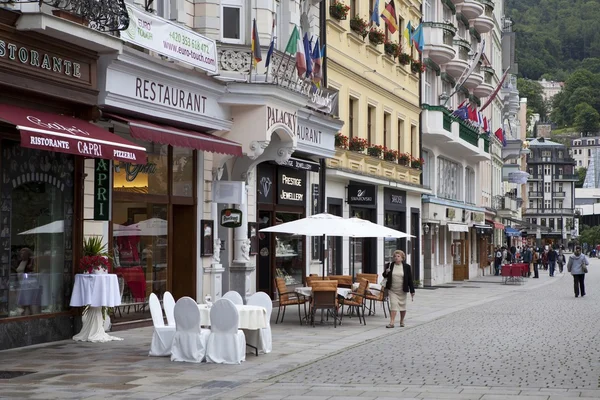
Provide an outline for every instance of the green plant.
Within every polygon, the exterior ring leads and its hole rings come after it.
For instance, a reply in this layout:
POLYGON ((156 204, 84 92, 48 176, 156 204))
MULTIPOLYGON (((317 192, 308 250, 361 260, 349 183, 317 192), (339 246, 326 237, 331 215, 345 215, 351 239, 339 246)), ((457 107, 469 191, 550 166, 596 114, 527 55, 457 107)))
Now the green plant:
POLYGON ((369 33, 369 26, 366 20, 358 16, 354 16, 350 21, 350 28, 364 39, 369 33))
POLYGON ((348 148, 348 137, 344 136, 339 131, 335 136, 335 147, 346 149, 348 148))
POLYGON ((368 36, 369 38, 369 42, 373 45, 378 45, 384 43, 385 39, 385 35, 383 31, 373 27, 369 30, 368 36))
POLYGON ((96 255, 104 256, 108 256, 107 245, 102 243, 102 236, 91 236, 84 239, 83 246, 83 256, 98 256, 96 255))
POLYGON ((377 157, 380 158, 384 150, 384 147, 380 145, 369 145, 367 149, 367 154, 370 156, 377 157))
POLYGON ((331 17, 338 20, 345 20, 350 9, 350 7, 341 2, 337 0, 332 0, 329 10, 331 17))
POLYGON ((412 158, 411 161, 411 166, 412 168, 421 169, 424 163, 424 159, 422 158, 412 158))
POLYGON ((415 288, 419 288, 422 287, 422 283, 421 280, 414 280, 414 282, 413 283, 415 288))
POLYGON ((350 139, 349 144, 349 150, 353 151, 360 152, 364 151, 367 146, 367 141, 366 139, 354 137, 350 139))
POLYGON ((383 154, 383 158, 385 161, 389 161, 394 162, 397 160, 399 152, 396 150, 385 148, 384 149, 383 154))
POLYGON ((411 62, 411 71, 414 73, 420 73, 425 71, 426 67, 422 62, 413 59, 411 62))
POLYGON ((400 45, 399 44, 394 42, 386 41, 384 44, 384 50, 386 54, 394 58, 399 56, 400 49, 400 45))
POLYGON ((398 60, 401 65, 409 65, 412 59, 410 55, 406 53, 400 53, 398 56, 398 60))
POLYGON ((398 163, 403 165, 407 165, 410 163, 412 156, 408 153, 400 153, 398 156, 398 163))

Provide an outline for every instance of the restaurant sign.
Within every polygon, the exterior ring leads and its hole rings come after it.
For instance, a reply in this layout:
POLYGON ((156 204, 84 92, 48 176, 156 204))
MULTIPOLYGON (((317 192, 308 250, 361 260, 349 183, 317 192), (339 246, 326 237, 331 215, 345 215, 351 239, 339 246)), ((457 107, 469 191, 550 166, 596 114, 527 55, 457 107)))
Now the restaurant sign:
POLYGON ((111 182, 110 177, 110 161, 105 159, 95 159, 94 176, 94 220, 99 221, 108 221, 110 218, 110 214, 109 210, 111 202, 110 197, 110 186, 111 182))
POLYGON ((216 43, 215 41, 167 20, 145 12, 128 4, 127 9, 130 20, 129 28, 121 34, 121 39, 168 57, 188 64, 211 73, 218 73, 216 43))

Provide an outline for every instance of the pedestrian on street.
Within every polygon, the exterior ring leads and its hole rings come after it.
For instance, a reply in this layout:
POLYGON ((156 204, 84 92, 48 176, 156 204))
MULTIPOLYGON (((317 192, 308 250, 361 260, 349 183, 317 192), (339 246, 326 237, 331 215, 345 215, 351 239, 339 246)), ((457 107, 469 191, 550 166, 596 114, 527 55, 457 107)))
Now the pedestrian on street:
POLYGON ((559 269, 559 273, 563 274, 563 269, 565 263, 566 265, 566 259, 564 253, 563 254, 564 249, 560 249, 559 252, 558 256, 557 263, 559 269))
POLYGON ((543 269, 546 270, 548 269, 548 250, 544 250, 542 254, 542 259, 543 269))
POLYGON ((539 249, 535 249, 534 247, 533 252, 533 259, 534 277, 532 277, 536 279, 539 278, 539 268, 540 258, 539 249))
POLYGON ((523 250, 523 263, 527 264, 528 267, 527 272, 527 277, 530 277, 531 275, 532 254, 531 248, 525 246, 523 250))
POLYGON ((496 276, 499 275, 502 261, 502 252, 500 248, 496 248, 495 254, 494 267, 494 271, 496 276))
POLYGON ((586 257, 581 251, 581 246, 577 245, 575 248, 574 255, 570 256, 567 266, 567 270, 571 273, 574 279, 574 288, 575 298, 579 297, 580 292, 582 297, 584 297, 586 293, 585 288, 584 279, 587 272, 587 266, 590 264, 586 257))
POLYGON ((551 247, 548 253, 549 274, 550 277, 553 277, 558 256, 556 250, 552 247, 551 247))
POLYGON ((387 265, 382 277, 387 278, 386 287, 388 291, 390 306, 390 322, 385 328, 394 328, 396 315, 400 311, 400 327, 404 327, 404 321, 406 314, 406 305, 407 293, 411 293, 411 299, 414 301, 415 292, 411 266, 405 262, 406 256, 402 250, 396 250, 393 255, 394 260, 387 265))

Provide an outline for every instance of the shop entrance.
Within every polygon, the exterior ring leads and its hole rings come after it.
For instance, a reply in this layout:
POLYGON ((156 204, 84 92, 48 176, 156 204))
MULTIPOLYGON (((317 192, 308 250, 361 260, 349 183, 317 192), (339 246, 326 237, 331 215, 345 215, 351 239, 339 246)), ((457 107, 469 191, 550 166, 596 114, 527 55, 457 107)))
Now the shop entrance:
POLYGON ((452 248, 454 281, 460 281, 468 279, 468 267, 466 257, 467 253, 465 240, 453 240, 452 248))
MULTIPOLYGON (((327 264, 328 271, 328 275, 343 275, 342 252, 342 237, 328 237, 328 266, 327 264)), ((342 216, 342 199, 329 199, 328 201, 328 213, 337 216, 342 216)))
MULTIPOLYGON (((350 238, 350 273, 353 277, 360 273, 377 273, 376 247, 377 243, 377 238, 350 238)), ((351 213, 351 217, 355 217, 373 222, 376 222, 376 209, 352 208, 351 213)))
POLYGON ((173 277, 177 277, 180 279, 171 279, 171 287, 173 296, 177 299, 186 296, 194 298, 196 291, 196 278, 195 263, 191 260, 195 259, 195 219, 194 206, 184 205, 173 205, 173 223, 172 228, 175 235, 168 235, 173 238, 172 249, 172 267, 171 272, 173 277))

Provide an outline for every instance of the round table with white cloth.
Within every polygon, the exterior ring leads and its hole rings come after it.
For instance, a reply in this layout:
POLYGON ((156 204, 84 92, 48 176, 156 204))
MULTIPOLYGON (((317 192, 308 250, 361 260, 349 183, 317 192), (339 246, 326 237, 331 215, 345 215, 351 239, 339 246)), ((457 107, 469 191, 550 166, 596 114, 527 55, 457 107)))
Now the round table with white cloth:
POLYGON ((104 329, 105 322, 102 316, 102 307, 112 307, 119 306, 121 302, 118 280, 116 274, 76 274, 75 281, 70 303, 70 307, 81 307, 90 306, 82 316, 82 321, 83 325, 80 333, 74 336, 73 340, 79 341, 104 342, 124 339, 108 335, 104 329))
MULTIPOLYGON (((297 287, 296 289, 295 287, 295 292, 302 295, 307 297, 311 297, 312 295, 312 287, 297 287)), ((345 298, 349 296, 352 291, 351 289, 347 288, 339 288, 338 286, 337 290, 337 294, 345 298)))
MULTIPOLYGON (((267 311, 264 307, 247 305, 236 305, 239 315, 239 323, 238 328, 241 329, 255 330, 265 328, 270 324, 267 317, 267 311)), ((205 304, 197 304, 200 311, 200 321, 201 326, 211 326, 210 317, 210 308, 205 304)))

